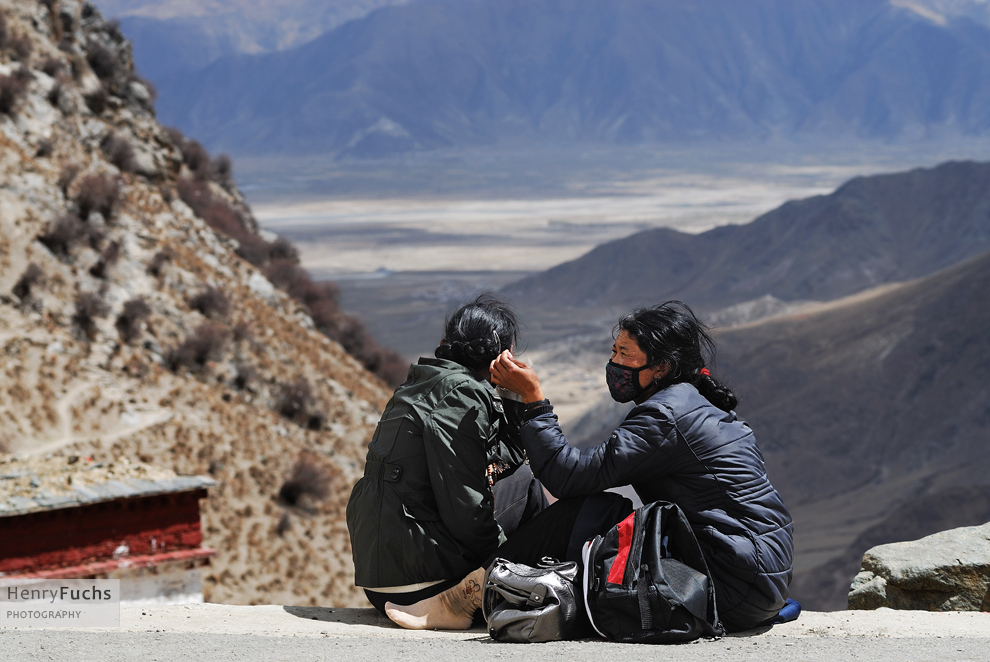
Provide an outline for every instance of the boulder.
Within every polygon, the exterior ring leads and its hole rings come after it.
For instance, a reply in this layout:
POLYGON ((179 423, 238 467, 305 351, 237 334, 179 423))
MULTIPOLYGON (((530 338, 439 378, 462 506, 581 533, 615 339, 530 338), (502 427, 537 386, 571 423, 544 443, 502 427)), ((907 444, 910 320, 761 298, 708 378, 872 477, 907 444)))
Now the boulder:
POLYGON ((990 611, 990 523, 981 526, 959 528, 931 535, 916 541, 895 543, 878 546, 867 551, 863 558, 861 572, 853 579, 848 598, 848 609, 876 609, 882 607, 910 610, 947 611, 990 611))

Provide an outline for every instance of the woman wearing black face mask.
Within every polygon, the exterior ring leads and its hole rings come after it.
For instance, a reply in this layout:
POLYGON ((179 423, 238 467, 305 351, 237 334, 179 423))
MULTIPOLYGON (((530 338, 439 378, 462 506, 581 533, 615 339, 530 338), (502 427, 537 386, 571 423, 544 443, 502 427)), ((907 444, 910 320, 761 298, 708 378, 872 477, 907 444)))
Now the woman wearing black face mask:
MULTIPOLYGON (((606 489, 631 484, 644 502, 667 501, 679 504, 691 523, 714 579, 718 612, 727 630, 749 629, 774 617, 786 602, 791 574, 792 528, 790 515, 769 481, 752 430, 735 415, 736 396, 714 379, 707 367, 714 355, 714 343, 690 309, 677 301, 628 313, 616 326, 611 358, 605 369, 612 398, 636 405, 610 437, 596 447, 579 450, 568 445, 534 370, 504 353, 492 364, 492 382, 521 394, 528 407, 520 433, 534 473, 552 494, 560 499, 500 547, 498 556, 533 565, 543 554, 577 561, 581 543, 620 521, 632 508, 616 506, 614 494, 599 494, 606 489)), ((388 615, 405 627, 455 627, 464 620, 455 601, 433 600, 388 615)))

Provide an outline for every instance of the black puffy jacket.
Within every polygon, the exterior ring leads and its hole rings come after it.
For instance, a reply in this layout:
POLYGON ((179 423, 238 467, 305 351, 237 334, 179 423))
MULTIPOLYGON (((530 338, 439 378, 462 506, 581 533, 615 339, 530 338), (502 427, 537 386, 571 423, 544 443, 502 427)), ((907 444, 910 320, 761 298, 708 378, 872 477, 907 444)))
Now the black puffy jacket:
POLYGON ((660 500, 677 503, 687 515, 714 577, 719 615, 727 628, 737 630, 752 627, 776 615, 788 597, 793 548, 791 516, 767 478, 763 458, 751 429, 732 412, 727 413, 710 404, 692 384, 680 383, 662 390, 632 410, 606 442, 582 451, 568 445, 554 414, 543 414, 525 422, 520 432, 534 473, 554 496, 561 498, 591 494, 613 487, 632 485, 645 504, 660 500))

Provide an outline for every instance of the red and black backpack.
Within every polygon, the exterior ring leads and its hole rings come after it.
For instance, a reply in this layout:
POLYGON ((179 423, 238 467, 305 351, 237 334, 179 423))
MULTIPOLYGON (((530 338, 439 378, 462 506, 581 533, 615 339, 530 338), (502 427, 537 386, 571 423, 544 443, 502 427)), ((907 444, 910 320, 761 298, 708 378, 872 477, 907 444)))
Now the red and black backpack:
POLYGON ((613 641, 635 643, 680 643, 703 637, 718 637, 725 633, 716 611, 714 586, 707 564, 686 516, 676 504, 656 502, 637 509, 603 536, 598 536, 585 544, 583 551, 584 570, 583 587, 587 612, 593 626, 599 634, 613 641))

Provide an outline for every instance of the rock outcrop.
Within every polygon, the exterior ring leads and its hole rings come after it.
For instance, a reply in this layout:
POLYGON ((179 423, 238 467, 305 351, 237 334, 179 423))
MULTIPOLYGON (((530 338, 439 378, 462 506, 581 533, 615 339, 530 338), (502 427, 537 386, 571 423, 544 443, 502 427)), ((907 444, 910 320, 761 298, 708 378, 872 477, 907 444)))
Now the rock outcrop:
POLYGON ((291 245, 259 232, 223 158, 211 159, 198 144, 160 126, 154 115, 152 89, 134 73, 129 42, 91 5, 70 0, 0 0, 0 451, 26 458, 42 455, 92 457, 95 462, 146 462, 183 474, 209 474, 218 482, 203 507, 204 544, 220 552, 204 577, 206 600, 242 604, 363 605, 364 597, 354 585, 344 511, 351 485, 362 474, 365 448, 389 391, 338 343, 319 332, 324 320, 338 319, 331 290, 308 279, 295 262, 291 245))
POLYGON ((848 601, 849 609, 876 609, 882 607, 897 609, 939 611, 990 611, 990 523, 977 527, 966 527, 938 533, 915 541, 888 544, 871 548, 863 557, 862 570, 855 578, 850 589, 848 601))

